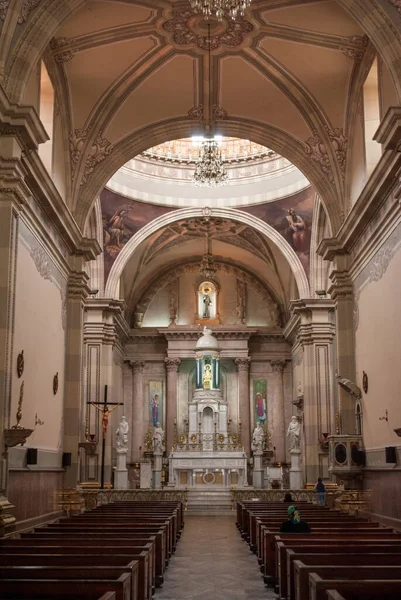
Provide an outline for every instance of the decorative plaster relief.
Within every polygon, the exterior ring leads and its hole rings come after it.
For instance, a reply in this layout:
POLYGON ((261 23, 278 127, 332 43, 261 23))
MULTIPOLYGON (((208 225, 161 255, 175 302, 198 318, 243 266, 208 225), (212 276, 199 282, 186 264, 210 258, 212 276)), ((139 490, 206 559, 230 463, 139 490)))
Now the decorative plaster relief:
MULTIPOLYGON (((91 173, 95 170, 96 166, 104 160, 113 151, 113 145, 99 133, 92 145, 92 149, 86 159, 83 175, 80 184, 81 186, 85 184, 91 173)), ((69 135, 69 145, 72 173, 73 178, 74 178, 77 166, 81 156, 82 150, 91 127, 84 129, 76 129, 69 135)))
POLYGON ((38 6, 41 0, 24 0, 23 4, 21 8, 19 17, 18 18, 18 23, 21 24, 25 22, 28 18, 32 10, 38 6))
POLYGON ((61 37, 59 38, 52 38, 50 42, 50 48, 55 51, 54 56, 56 62, 61 63, 70 61, 73 57, 75 55, 76 51, 70 48, 66 48, 70 42, 69 38, 65 37, 61 37), (60 52, 57 51, 60 49, 60 52))
POLYGON ((358 276, 355 281, 354 308, 353 314, 354 318, 354 331, 357 331, 359 324, 359 303, 360 295, 363 289, 372 282, 377 282, 383 277, 392 259, 401 247, 401 225, 399 225, 390 236, 358 276))
POLYGON ((49 264, 47 254, 39 245, 35 247, 30 249, 30 255, 33 260, 37 270, 43 279, 48 280, 52 280, 51 273, 51 268, 49 264))
MULTIPOLYGON (((315 131, 315 136, 310 137, 304 145, 304 150, 313 160, 319 164, 322 171, 328 177, 330 182, 334 184, 334 177, 329 157, 325 145, 315 131)), ((335 152, 343 178, 345 176, 345 172, 347 148, 347 137, 343 129, 337 128, 332 129, 326 126, 326 129, 335 152)))
POLYGON ((5 20, 7 11, 9 7, 10 1, 11 0, 1 0, 0 3, 0 18, 3 22, 5 20))
POLYGON ((400 14, 401 12, 401 0, 389 0, 390 4, 394 6, 400 14))
POLYGON ((346 57, 351 59, 358 63, 360 63, 364 57, 369 40, 368 36, 365 35, 363 36, 354 35, 349 37, 343 38, 344 45, 339 47, 339 51, 340 49, 346 57), (351 45, 358 46, 353 48, 351 45))
MULTIPOLYGON (((173 10, 173 17, 163 23, 162 28, 167 32, 171 34, 175 45, 182 46, 194 45, 203 50, 209 51, 209 41, 204 16, 195 14, 189 7, 173 10)), ((211 20, 210 50, 215 50, 221 47, 222 45, 234 48, 242 44, 246 35, 254 30, 254 26, 248 21, 242 18, 238 18, 234 20, 228 19, 219 21, 211 20)))

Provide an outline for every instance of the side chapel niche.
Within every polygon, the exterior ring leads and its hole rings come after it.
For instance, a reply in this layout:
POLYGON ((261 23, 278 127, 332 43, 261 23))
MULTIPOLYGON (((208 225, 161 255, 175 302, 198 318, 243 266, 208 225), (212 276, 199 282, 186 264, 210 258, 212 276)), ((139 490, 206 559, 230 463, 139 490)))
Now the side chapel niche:
POLYGON ((198 286, 196 293, 196 312, 195 319, 197 324, 219 324, 220 322, 218 307, 218 301, 219 289, 216 283, 209 281, 202 281, 198 286))

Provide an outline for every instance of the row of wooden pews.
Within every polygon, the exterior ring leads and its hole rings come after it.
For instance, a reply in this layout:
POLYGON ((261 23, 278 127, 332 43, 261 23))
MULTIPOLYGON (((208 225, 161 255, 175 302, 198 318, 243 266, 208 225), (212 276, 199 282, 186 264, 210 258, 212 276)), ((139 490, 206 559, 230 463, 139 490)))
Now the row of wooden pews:
POLYGON ((18 539, 10 538, 0 539, 0 599, 45 599, 76 600, 150 600, 156 588, 163 584, 165 570, 174 551, 184 525, 184 509, 182 503, 173 501, 136 502, 119 502, 102 506, 78 516, 66 518, 21 534, 18 539))
POLYGON ((401 598, 401 533, 380 526, 365 519, 343 514, 337 511, 303 502, 296 503, 301 515, 301 519, 307 521, 311 529, 309 534, 279 533, 281 523, 288 518, 288 503, 276 502, 250 501, 237 503, 237 526, 243 538, 257 555, 265 583, 274 587, 282 600, 377 600, 381 599, 394 600, 401 598))

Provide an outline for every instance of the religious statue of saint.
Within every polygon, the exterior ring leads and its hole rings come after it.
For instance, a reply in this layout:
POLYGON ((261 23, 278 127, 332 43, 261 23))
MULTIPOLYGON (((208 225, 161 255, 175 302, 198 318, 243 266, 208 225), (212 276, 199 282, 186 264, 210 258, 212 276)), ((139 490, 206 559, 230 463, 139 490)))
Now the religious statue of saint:
POLYGON ((296 416, 292 416, 288 429, 286 434, 289 439, 289 445, 288 443, 289 450, 299 449, 300 445, 300 424, 296 416))
POLYGON ((210 318, 210 307, 212 303, 212 301, 209 295, 210 294, 205 293, 203 296, 203 306, 204 304, 203 318, 210 318))
POLYGON ((154 427, 156 427, 159 420, 159 395, 155 394, 151 401, 152 413, 152 418, 154 427))
POLYGON ((266 401, 262 394, 259 392, 257 393, 256 394, 255 400, 256 408, 256 414, 258 422, 262 422, 263 424, 265 423, 267 418, 266 409, 266 401))
POLYGON ((203 388, 206 389, 211 389, 212 373, 211 366, 210 364, 206 364, 204 368, 203 379, 203 388))
POLYGON ((116 444, 117 450, 128 450, 128 436, 129 426, 125 416, 122 416, 121 422, 119 424, 116 431, 116 444))
POLYGON ((262 427, 261 426, 260 422, 258 422, 253 432, 252 439, 251 448, 253 452, 258 451, 263 451, 264 441, 264 432, 262 427))
POLYGON ((153 452, 159 452, 163 453, 165 449, 164 442, 164 432, 159 422, 158 422, 155 427, 153 432, 152 443, 153 452))
POLYGON ((95 409, 100 411, 102 414, 102 420, 103 438, 106 438, 107 431, 109 418, 110 414, 122 404, 120 403, 119 403, 110 410, 107 405, 103 407, 102 408, 91 402, 95 409))

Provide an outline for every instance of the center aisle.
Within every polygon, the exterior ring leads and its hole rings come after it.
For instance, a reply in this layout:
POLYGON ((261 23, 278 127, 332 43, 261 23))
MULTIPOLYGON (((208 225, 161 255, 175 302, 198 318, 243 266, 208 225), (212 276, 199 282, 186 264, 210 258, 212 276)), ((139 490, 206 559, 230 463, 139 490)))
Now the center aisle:
POLYGON ((171 559, 165 575, 163 587, 155 592, 154 600, 268 600, 278 598, 274 592, 264 586, 256 556, 249 551, 249 547, 242 539, 235 524, 235 516, 186 516, 184 528, 176 552, 171 559))

